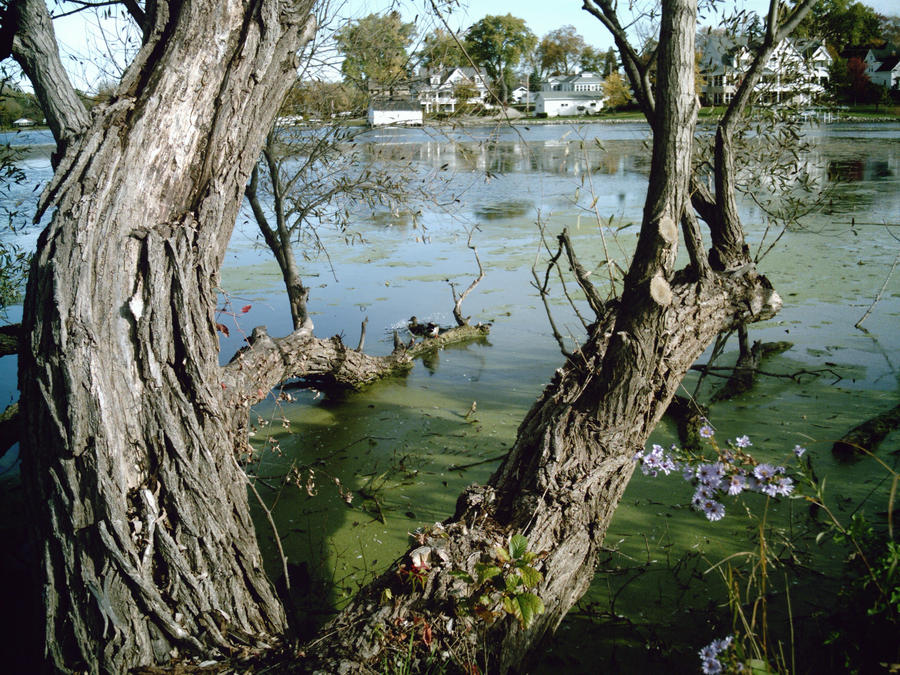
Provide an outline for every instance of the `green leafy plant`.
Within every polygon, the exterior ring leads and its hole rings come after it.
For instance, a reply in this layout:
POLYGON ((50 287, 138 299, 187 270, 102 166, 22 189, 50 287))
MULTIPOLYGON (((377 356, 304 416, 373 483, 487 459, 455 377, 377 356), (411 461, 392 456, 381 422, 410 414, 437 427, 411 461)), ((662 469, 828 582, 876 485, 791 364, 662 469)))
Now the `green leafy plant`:
POLYGON ((474 587, 470 599, 471 608, 477 616, 489 622, 493 621, 498 615, 496 608, 515 617, 523 628, 529 628, 537 616, 545 611, 543 600, 533 591, 543 580, 543 574, 531 564, 544 556, 529 550, 529 541, 522 533, 510 536, 508 547, 496 546, 487 560, 483 560, 475 564, 475 577, 462 570, 455 570, 451 573, 474 587))

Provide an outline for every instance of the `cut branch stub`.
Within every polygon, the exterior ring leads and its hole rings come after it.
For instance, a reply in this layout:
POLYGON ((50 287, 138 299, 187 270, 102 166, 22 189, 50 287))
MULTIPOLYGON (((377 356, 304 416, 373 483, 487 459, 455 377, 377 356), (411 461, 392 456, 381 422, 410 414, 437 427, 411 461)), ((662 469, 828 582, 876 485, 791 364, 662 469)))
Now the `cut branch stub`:
POLYGON ((675 245, 678 240, 678 231, 676 221, 668 215, 665 215, 660 218, 658 225, 658 231, 663 240, 669 245, 675 245))
POLYGON ((667 280, 660 274, 653 276, 650 282, 650 295, 657 304, 664 306, 671 304, 673 296, 671 288, 667 280))

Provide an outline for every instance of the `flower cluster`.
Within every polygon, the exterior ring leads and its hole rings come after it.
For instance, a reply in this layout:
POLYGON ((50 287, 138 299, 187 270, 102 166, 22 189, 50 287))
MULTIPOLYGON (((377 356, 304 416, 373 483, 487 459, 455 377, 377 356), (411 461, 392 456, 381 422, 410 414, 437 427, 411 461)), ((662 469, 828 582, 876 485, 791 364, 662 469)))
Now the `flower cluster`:
POLYGON ((714 675, 723 672, 722 662, 719 659, 720 653, 728 649, 732 641, 732 636, 728 636, 720 640, 715 640, 703 648, 699 652, 702 672, 707 675, 714 675))
MULTIPOLYGON (((661 470, 666 476, 673 471, 678 470, 679 464, 666 454, 665 450, 659 444, 654 444, 649 452, 639 451, 634 457, 635 461, 641 460, 641 468, 644 475, 649 475, 656 477, 661 470)), ((674 445, 672 451, 678 450, 674 445)))
MULTIPOLYGON (((640 451, 635 454, 634 461, 639 462, 644 475, 656 476, 661 472, 667 475, 671 472, 680 470, 685 480, 693 483, 696 487, 691 503, 694 509, 701 512, 712 522, 724 518, 725 510, 722 500, 725 494, 735 496, 745 491, 757 492, 773 497, 784 497, 790 495, 794 488, 793 479, 785 475, 785 468, 768 463, 759 463, 745 450, 753 445, 748 436, 741 436, 727 443, 728 448, 720 449, 713 438, 715 432, 709 424, 704 424, 700 430, 700 436, 708 440, 717 454, 716 461, 707 461, 702 458, 690 457, 682 458, 682 454, 674 444, 669 453, 655 443, 649 451, 640 451)), ((794 454, 799 458, 806 450, 799 445, 794 447, 794 454)))

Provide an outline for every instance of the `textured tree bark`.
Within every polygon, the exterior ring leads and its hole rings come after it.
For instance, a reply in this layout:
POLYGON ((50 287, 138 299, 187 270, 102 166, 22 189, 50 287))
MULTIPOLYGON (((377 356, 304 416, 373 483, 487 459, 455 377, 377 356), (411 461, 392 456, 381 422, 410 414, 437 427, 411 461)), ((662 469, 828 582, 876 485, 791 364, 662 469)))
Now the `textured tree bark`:
POLYGON ((217 275, 250 172, 284 91, 294 76, 296 50, 311 35, 310 3, 266 0, 249 4, 232 2, 153 2, 145 43, 109 104, 95 113, 90 125, 68 151, 42 199, 41 208, 57 207, 51 223, 39 239, 26 294, 20 380, 24 416, 23 473, 41 532, 47 652, 57 669, 121 673, 136 665, 164 662, 180 652, 207 655, 266 645, 285 628, 285 616, 263 571, 247 503, 245 476, 234 461, 234 452, 246 439, 238 437, 222 379, 214 321, 217 275))
POLYGON ((766 279, 747 266, 733 273, 709 272, 701 278, 696 267, 674 274, 678 226, 689 199, 690 158, 696 111, 693 83, 695 4, 693 0, 664 0, 650 182, 639 242, 621 300, 606 305, 589 340, 559 371, 519 428, 516 443, 486 487, 473 486, 460 498, 453 518, 421 535, 419 545, 362 593, 306 649, 301 668, 343 673, 377 671, 385 659, 414 645, 412 670, 424 663, 426 640, 449 652, 462 670, 504 673, 521 669, 534 645, 555 628, 588 587, 606 530, 633 470, 633 459, 662 415, 691 364, 720 331, 774 315, 781 303, 766 279), (533 591, 543 600, 544 610, 527 629, 500 610, 501 598, 493 597, 493 606, 471 611, 476 587, 462 575, 477 578, 477 564, 497 559, 495 550, 517 532, 526 535, 543 578, 533 591))

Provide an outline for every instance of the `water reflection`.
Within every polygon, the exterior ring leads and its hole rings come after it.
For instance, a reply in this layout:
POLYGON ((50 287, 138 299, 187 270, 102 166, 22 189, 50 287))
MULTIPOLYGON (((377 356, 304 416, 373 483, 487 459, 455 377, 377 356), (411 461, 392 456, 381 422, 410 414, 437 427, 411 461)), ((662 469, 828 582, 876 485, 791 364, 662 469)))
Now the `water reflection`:
POLYGON ((895 174, 888 161, 878 160, 873 161, 862 159, 844 159, 842 160, 829 160, 827 168, 827 175, 829 182, 853 182, 884 179, 894 176, 895 174))
POLYGON ((367 161, 390 162, 402 162, 415 161, 433 170, 457 172, 479 172, 491 174, 527 174, 536 172, 558 175, 579 175, 586 172, 605 175, 622 175, 629 172, 646 174, 649 164, 640 140, 619 140, 600 145, 592 140, 571 139, 538 141, 522 139, 464 142, 441 139, 424 140, 415 144, 369 143, 363 151, 367 161))

